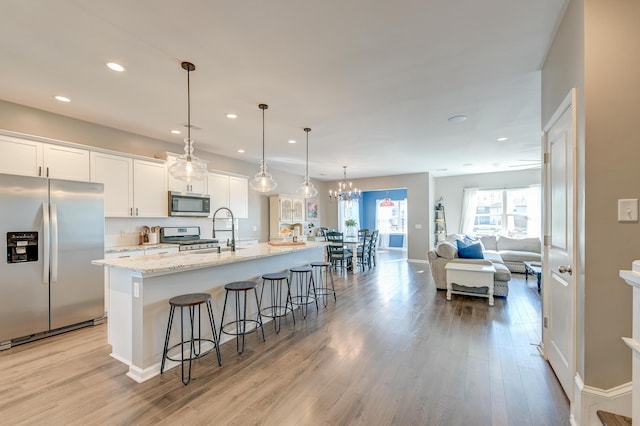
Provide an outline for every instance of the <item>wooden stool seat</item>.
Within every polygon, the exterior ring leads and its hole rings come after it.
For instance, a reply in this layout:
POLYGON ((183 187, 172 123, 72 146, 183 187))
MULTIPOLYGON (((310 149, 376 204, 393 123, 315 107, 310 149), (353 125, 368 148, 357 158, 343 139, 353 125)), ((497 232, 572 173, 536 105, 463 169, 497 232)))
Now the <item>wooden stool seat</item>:
POLYGON ((229 291, 246 291, 254 289, 258 288, 257 287, 257 283, 253 281, 239 281, 235 282, 229 283, 224 286, 225 289, 229 291))
POLYGON ((264 274, 263 273, 262 278, 268 280, 285 280, 289 277, 287 273, 284 273, 278 272, 276 273, 270 273, 264 274))
POLYGON ((211 300, 211 295, 207 293, 195 293, 191 294, 187 294, 173 297, 169 300, 169 304, 173 306, 179 307, 194 306, 199 305, 211 300))

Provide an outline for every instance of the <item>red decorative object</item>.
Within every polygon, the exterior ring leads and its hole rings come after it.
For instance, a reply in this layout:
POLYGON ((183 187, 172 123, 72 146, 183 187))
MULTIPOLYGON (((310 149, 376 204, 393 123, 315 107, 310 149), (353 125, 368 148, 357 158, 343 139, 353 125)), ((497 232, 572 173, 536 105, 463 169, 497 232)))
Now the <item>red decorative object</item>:
POLYGON ((380 207, 392 207, 396 205, 389 199, 389 198, 385 198, 380 204, 380 207))

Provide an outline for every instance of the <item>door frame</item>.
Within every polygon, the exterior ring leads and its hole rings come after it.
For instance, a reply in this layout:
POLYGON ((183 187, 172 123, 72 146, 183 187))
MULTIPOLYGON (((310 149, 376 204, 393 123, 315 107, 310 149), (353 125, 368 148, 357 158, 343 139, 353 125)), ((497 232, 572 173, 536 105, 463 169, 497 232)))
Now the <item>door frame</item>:
MULTIPOLYGON (((571 244, 571 266, 574 278, 573 291, 571 295, 573 306, 573 316, 571 324, 573 338, 572 359, 568 360, 571 367, 571 375, 574 379, 573 387, 567 396, 573 405, 575 394, 575 378, 577 374, 577 343, 578 331, 577 322, 578 308, 577 289, 581 273, 579 266, 578 224, 577 210, 578 202, 578 160, 577 143, 578 139, 577 94, 576 88, 572 88, 543 128, 542 138, 543 148, 543 167, 542 171, 543 195, 543 282, 550 282, 551 271, 548 266, 549 245, 550 234, 549 207, 550 187, 549 146, 548 132, 568 109, 571 109, 572 133, 571 147, 572 151, 572 188, 571 199, 573 214, 571 244)), ((545 349, 548 345, 549 333, 546 333, 546 322, 551 304, 551 294, 544 291, 543 283, 542 298, 542 339, 540 350, 544 358, 548 362, 548 357, 545 349)))

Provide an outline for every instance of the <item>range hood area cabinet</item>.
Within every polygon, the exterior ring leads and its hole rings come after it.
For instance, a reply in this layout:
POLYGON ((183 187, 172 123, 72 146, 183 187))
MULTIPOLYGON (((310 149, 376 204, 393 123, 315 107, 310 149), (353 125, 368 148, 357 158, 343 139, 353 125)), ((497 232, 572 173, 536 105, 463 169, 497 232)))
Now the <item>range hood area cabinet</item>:
POLYGON ((210 172, 208 175, 208 191, 211 201, 211 218, 216 210, 221 207, 227 207, 233 212, 234 218, 248 218, 248 178, 240 176, 228 175, 210 172))
POLYGON ((105 217, 167 217, 168 197, 166 170, 165 162, 161 160, 144 160, 123 156, 91 151, 91 182, 104 183, 105 217))
POLYGON ((89 181, 90 176, 89 155, 90 151, 69 146, 51 144, 30 140, 0 135, 0 173, 28 176, 53 178, 77 181, 89 181))
POLYGON ((207 179, 201 180, 194 180, 190 183, 174 178, 168 171, 170 167, 174 164, 179 156, 178 154, 163 152, 155 155, 155 157, 166 161, 168 185, 168 190, 170 191, 187 192, 201 194, 208 194, 208 188, 207 179))

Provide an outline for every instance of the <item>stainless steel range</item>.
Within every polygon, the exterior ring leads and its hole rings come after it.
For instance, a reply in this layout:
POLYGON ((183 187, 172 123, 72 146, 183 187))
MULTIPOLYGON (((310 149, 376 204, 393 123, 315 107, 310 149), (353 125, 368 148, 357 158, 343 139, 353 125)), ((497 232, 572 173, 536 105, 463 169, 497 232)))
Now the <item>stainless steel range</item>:
POLYGON ((217 239, 200 239, 200 226, 191 226, 189 227, 167 227, 161 228, 160 237, 160 242, 163 243, 179 244, 179 250, 184 251, 215 248, 219 247, 219 243, 217 239))

